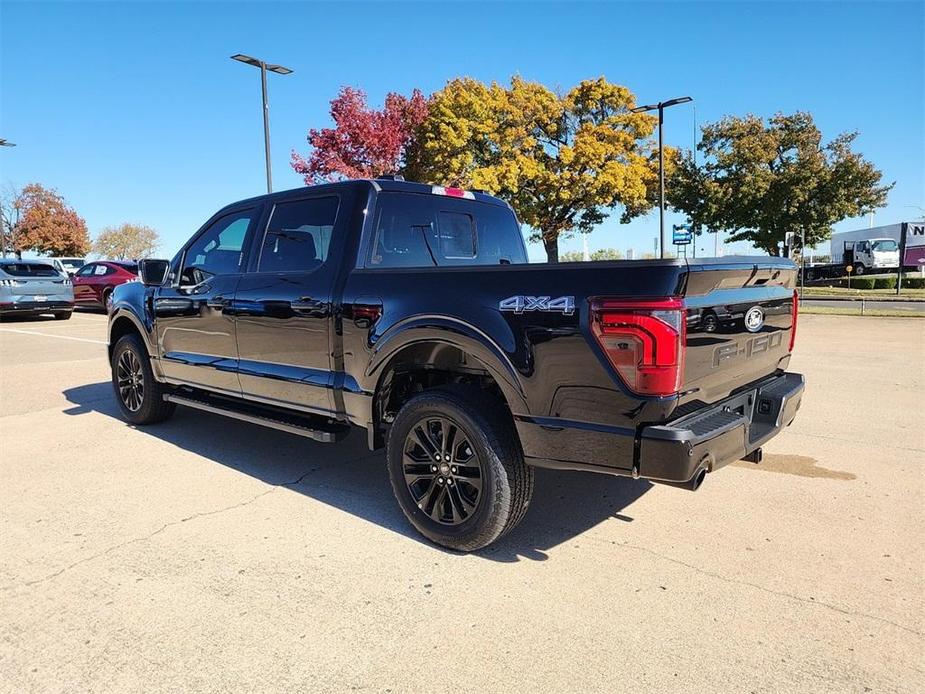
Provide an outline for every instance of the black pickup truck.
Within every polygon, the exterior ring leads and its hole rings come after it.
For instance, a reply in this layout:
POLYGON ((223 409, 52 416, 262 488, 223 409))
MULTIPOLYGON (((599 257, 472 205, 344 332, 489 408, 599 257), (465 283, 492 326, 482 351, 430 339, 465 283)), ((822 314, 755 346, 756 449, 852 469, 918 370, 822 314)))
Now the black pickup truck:
POLYGON ((485 193, 385 179, 335 183, 270 194, 234 203, 217 212, 172 259, 141 262, 141 281, 116 288, 109 317, 109 352, 115 394, 125 418, 138 425, 163 421, 180 405, 236 418, 325 442, 336 442, 355 426, 365 429, 370 449, 384 447, 394 495, 411 523, 433 542, 462 551, 484 547, 517 525, 531 501, 534 466, 582 470, 641 478, 694 490, 707 474, 738 458, 760 462, 761 445, 793 420, 803 394, 803 377, 786 371, 796 334, 795 267, 791 261, 766 256, 529 265, 517 217, 506 203, 485 193))

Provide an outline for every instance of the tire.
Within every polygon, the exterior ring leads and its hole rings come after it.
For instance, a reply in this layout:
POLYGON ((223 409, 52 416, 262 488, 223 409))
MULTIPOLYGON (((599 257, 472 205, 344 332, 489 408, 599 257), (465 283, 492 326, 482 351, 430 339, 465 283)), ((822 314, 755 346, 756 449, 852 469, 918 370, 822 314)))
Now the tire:
POLYGON ((164 401, 163 396, 167 391, 164 385, 155 380, 146 348, 138 335, 130 334, 119 339, 114 348, 111 366, 114 393, 124 418, 131 423, 142 425, 160 422, 170 417, 175 409, 175 404, 164 401))
POLYGON ((423 535, 434 543, 454 550, 471 551, 486 547, 519 524, 527 511, 533 491, 534 470, 525 464, 509 414, 500 402, 486 401, 486 394, 478 389, 454 386, 427 391, 412 398, 402 407, 391 428, 387 446, 387 460, 392 488, 400 507, 411 524, 423 535), (446 450, 446 441, 451 441, 450 450, 446 450), (449 460, 443 455, 444 451, 450 454, 449 460))
POLYGON ((858 276, 861 276, 865 274, 866 269, 864 265, 859 263, 855 266, 854 270, 854 274, 858 276))
POLYGON ((702 319, 702 327, 705 332, 716 332, 719 327, 719 322, 717 317, 714 313, 710 312, 704 315, 702 319))
POLYGON ((102 305, 104 310, 109 313, 111 309, 112 289, 105 289, 102 294, 102 305))
POLYGON ((66 312, 58 312, 54 313, 55 320, 69 320, 72 315, 72 311, 68 311, 66 312))

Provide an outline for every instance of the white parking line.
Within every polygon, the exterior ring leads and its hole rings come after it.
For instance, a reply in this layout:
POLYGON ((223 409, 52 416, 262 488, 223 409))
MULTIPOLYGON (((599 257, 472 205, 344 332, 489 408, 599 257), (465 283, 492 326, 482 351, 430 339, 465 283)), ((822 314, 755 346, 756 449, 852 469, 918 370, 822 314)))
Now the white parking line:
POLYGON ((0 332, 6 332, 49 337, 60 339, 71 340, 99 344, 108 344, 106 341, 75 337, 71 336, 57 335, 40 332, 8 328, 0 328, 0 332))

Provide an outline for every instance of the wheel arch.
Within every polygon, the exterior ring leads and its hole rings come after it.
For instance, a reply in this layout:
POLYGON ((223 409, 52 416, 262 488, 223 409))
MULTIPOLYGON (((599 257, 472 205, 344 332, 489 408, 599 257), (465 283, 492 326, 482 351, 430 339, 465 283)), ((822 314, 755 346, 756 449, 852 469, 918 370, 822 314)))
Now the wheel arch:
POLYGON ((372 402, 370 444, 374 449, 384 445, 385 433, 398 408, 416 393, 453 383, 476 386, 497 397, 511 414, 528 412, 526 399, 520 378, 508 355, 496 342, 472 326, 443 319, 440 323, 431 322, 410 324, 383 336, 377 342, 367 375, 375 381, 372 402))
POLYGON ((152 367, 156 377, 160 377, 160 370, 158 366, 152 341, 152 333, 134 313, 124 308, 118 308, 113 314, 109 323, 107 352, 111 362, 114 347, 120 338, 130 334, 135 334, 140 337, 151 359, 152 367))

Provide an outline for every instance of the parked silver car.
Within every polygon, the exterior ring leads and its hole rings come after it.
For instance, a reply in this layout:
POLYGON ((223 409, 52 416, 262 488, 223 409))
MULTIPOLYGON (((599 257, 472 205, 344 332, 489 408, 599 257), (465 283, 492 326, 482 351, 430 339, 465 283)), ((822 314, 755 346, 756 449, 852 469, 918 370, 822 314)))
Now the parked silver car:
POLYGON ((0 263, 0 318, 12 315, 36 315, 52 313, 56 319, 65 320, 70 318, 74 307, 74 295, 72 281, 60 273, 53 265, 41 260, 20 260, 13 258, 1 258, 0 263))

